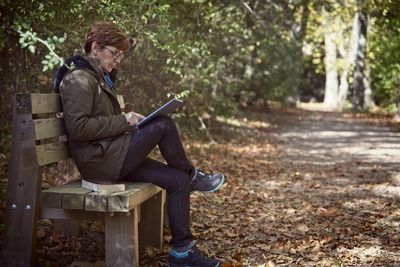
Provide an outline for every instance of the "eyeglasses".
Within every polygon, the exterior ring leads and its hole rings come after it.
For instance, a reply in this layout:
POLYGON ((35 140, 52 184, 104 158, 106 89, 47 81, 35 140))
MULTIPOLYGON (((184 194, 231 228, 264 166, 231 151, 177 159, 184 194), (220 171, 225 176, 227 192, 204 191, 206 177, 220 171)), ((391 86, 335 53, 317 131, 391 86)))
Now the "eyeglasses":
POLYGON ((103 48, 108 50, 111 54, 112 55, 114 60, 122 60, 122 59, 124 56, 123 52, 120 52, 110 48, 111 47, 105 46, 103 46, 103 48))

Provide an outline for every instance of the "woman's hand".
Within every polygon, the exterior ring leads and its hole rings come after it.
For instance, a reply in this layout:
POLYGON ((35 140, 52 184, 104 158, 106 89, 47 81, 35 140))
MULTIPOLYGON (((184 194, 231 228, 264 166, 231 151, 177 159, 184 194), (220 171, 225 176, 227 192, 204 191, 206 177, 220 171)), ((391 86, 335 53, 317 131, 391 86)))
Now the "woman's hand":
POLYGON ((130 112, 129 112, 125 114, 124 114, 128 123, 132 126, 139 122, 141 120, 145 118, 144 116, 138 113, 132 111, 130 112))

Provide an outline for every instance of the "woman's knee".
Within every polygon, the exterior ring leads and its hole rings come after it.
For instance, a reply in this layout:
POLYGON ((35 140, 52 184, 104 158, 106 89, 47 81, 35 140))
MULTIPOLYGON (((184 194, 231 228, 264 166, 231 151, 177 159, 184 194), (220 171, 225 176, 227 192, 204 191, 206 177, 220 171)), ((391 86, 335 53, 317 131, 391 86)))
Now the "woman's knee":
POLYGON ((152 129, 158 129, 155 131, 159 132, 161 132, 164 134, 172 133, 177 131, 177 128, 174 121, 168 116, 164 116, 164 115, 159 117, 155 120, 154 120, 153 124, 152 124, 154 128, 152 129))
POLYGON ((175 123, 171 117, 164 115, 163 115, 159 117, 155 120, 155 124, 156 123, 164 127, 170 127, 172 124, 174 127, 175 123))

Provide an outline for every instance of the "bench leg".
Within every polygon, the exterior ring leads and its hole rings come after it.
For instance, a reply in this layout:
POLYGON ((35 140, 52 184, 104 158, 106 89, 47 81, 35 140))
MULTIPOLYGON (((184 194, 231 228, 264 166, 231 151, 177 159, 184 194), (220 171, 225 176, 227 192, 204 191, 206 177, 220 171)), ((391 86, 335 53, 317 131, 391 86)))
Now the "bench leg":
POLYGON ((164 206, 166 194, 164 189, 157 194, 141 204, 140 209, 139 237, 139 243, 140 249, 144 249, 148 246, 158 247, 156 248, 162 249, 163 241, 163 226, 164 206))
POLYGON ((127 213, 117 212, 112 214, 110 213, 105 214, 105 239, 106 261, 106 267, 139 266, 138 232, 138 208, 134 208, 131 212, 127 213))
POLYGON ((30 105, 30 102, 21 98, 18 100, 14 97, 13 112, 13 124, 11 148, 8 176, 5 225, 1 256, 0 265, 5 266, 31 266, 35 264, 36 241, 36 232, 39 210, 39 202, 41 186, 41 174, 42 169, 38 166, 35 145, 35 126, 33 122, 31 114, 22 114, 23 109, 30 105), (20 109, 17 113, 17 108, 20 109))

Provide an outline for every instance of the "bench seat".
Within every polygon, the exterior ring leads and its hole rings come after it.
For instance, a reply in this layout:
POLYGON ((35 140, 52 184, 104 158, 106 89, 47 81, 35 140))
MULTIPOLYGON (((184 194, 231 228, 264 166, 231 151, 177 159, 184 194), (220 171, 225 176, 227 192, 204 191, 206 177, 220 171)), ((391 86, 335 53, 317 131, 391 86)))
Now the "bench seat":
POLYGON ((42 191, 42 208, 52 208, 65 209, 106 212, 128 212, 162 190, 161 188, 151 183, 125 183, 126 187, 126 190, 121 192, 98 192, 81 187, 82 184, 81 179, 67 184, 42 191))
POLYGON ((125 183, 126 191, 110 192, 100 192, 87 189, 82 187, 82 182, 79 180, 60 186, 43 190, 41 194, 41 198, 40 217, 56 220, 81 221, 86 220, 99 221, 104 222, 105 228, 106 266, 139 266, 139 250, 144 250, 148 245, 162 249, 163 237, 162 239, 164 206, 166 195, 164 190, 154 184, 148 183, 125 183))

